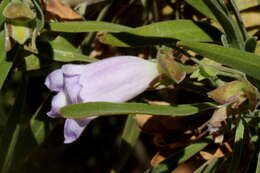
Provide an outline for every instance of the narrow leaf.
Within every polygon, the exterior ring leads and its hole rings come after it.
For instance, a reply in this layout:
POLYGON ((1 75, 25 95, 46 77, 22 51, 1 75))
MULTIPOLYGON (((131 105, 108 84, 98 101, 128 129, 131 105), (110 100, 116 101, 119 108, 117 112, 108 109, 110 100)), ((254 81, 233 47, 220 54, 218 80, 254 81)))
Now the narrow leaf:
MULTIPOLYGON (((56 61, 63 62, 81 61, 86 62, 93 62, 97 60, 95 59, 84 55, 78 50, 68 41, 64 38, 60 36, 58 36, 55 40, 50 42, 50 43, 52 50, 48 50, 50 51, 53 51, 53 54, 51 58, 56 61)), ((48 51, 47 50, 43 50, 46 51, 48 51)))
POLYGON ((229 173, 235 173, 239 172, 239 168, 241 161, 242 157, 242 153, 244 144, 243 145, 244 132, 245 128, 242 119, 240 119, 238 123, 238 125, 236 131, 234 143, 234 151, 233 151, 231 163, 229 167, 229 173))
POLYGON ((137 46, 154 45, 159 44, 172 44, 176 42, 176 40, 198 41, 203 42, 210 42, 216 39, 220 33, 218 30, 208 25, 202 25, 189 20, 170 20, 168 21, 159 22, 139 27, 134 29, 127 32, 123 32, 111 34, 105 34, 100 37, 100 41, 104 43, 109 44, 116 46, 122 47, 137 46), (208 33, 214 33, 214 38, 208 33))
POLYGON ((11 68, 13 63, 8 61, 6 61, 5 43, 5 38, 4 38, 5 36, 3 31, 1 32, 0 33, 0 91, 8 74, 11 68))
POLYGON ((257 165, 255 173, 260 173, 260 150, 258 153, 258 158, 257 165))
POLYGON ((189 159, 204 148, 210 143, 211 143, 211 137, 206 137, 206 138, 196 143, 190 145, 182 149, 165 160, 158 165, 154 166, 145 172, 146 173, 168 173, 172 171, 174 169, 180 164, 183 163, 189 159))
POLYGON ((0 16, 0 27, 2 25, 5 20, 5 18, 2 12, 3 12, 4 8, 6 7, 10 0, 2 0, 0 4, 0 13, 1 11, 0 16))
POLYGON ((255 54, 235 49, 231 48, 227 48, 217 45, 210 44, 204 43, 200 43, 181 41, 179 45, 185 46, 186 47, 201 55, 211 59, 225 65, 232 67, 245 73, 254 78, 259 80, 260 78, 260 56, 259 56, 255 54))
POLYGON ((150 104, 138 103, 119 103, 99 102, 88 102, 90 103, 86 103, 70 105, 66 106, 61 109, 61 113, 63 117, 68 118, 84 118, 92 116, 98 116, 96 115, 102 116, 113 115, 132 114, 130 113, 137 114, 145 114, 160 115, 179 116, 192 115, 204 110, 216 108, 216 105, 210 103, 190 104, 173 106, 161 105, 150 104))
POLYGON ((194 173, 213 173, 217 172, 217 169, 219 165, 222 161, 222 159, 218 158, 214 158, 210 160, 209 160, 206 162, 204 164, 194 171, 194 173))
POLYGON ((244 49, 244 43, 243 36, 237 24, 236 24, 234 20, 226 10, 226 6, 225 6, 223 1, 209 0, 203 0, 206 5, 210 8, 212 12, 215 16, 219 23, 223 28, 226 34, 226 37, 228 42, 231 47, 240 49, 244 49), (219 4, 222 3, 224 4, 219 4))
POLYGON ((95 32, 99 31, 108 32, 123 32, 131 30, 131 28, 122 25, 105 22, 99 21, 86 21, 82 22, 56 22, 50 23, 50 28, 52 31, 65 32, 71 32, 75 33, 84 32, 95 32))
POLYGON ((198 1, 190 0, 185 0, 185 1, 196 9, 207 17, 210 17, 208 18, 216 20, 215 16, 214 15, 208 7, 203 0, 196 0, 198 1))
POLYGON ((20 118, 22 113, 24 109, 24 105, 26 96, 27 82, 26 80, 20 80, 20 85, 17 92, 17 95, 14 106, 13 106, 11 111, 8 117, 8 120, 3 133, 1 137, 0 146, 1 146, 0 155, 1 155, 0 160, 0 172, 7 173, 11 170, 13 165, 12 165, 17 145, 20 132, 20 118))
POLYGON ((129 115, 126 121, 125 125, 121 138, 121 143, 119 149, 117 161, 114 169, 116 170, 114 171, 119 173, 127 161, 137 142, 140 134, 140 130, 135 120, 132 115, 129 115))

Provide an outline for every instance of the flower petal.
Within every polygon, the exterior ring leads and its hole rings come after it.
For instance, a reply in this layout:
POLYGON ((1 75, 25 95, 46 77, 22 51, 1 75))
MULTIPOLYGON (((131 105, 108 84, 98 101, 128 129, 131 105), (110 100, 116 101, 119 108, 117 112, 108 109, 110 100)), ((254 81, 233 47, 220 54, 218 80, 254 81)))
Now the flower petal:
POLYGON ((66 105, 68 104, 67 97, 65 93, 64 92, 60 92, 58 93, 53 97, 52 101, 51 105, 52 103, 51 111, 50 111, 46 114, 50 117, 54 118, 59 117, 59 112, 60 108, 61 108, 66 105))
POLYGON ((149 87, 149 85, 159 74, 156 63, 151 62, 137 57, 131 56, 119 56, 117 57, 109 58, 98 62, 87 65, 84 71, 80 77, 79 82, 82 86, 80 93, 81 102, 103 101, 112 102, 124 102, 133 98, 142 92, 149 87))
POLYGON ((64 87, 64 91, 67 93, 68 97, 69 104, 74 104, 79 103, 78 99, 78 95, 81 88, 82 88, 80 84, 79 86, 78 79, 79 81, 79 76, 75 75, 77 76, 68 76, 66 77, 65 75, 64 81, 65 85, 64 87))
POLYGON ((58 91, 63 91, 63 74, 61 69, 57 69, 59 70, 56 70, 50 73, 47 77, 45 81, 45 84, 50 90, 60 92, 58 91))
POLYGON ((66 119, 64 127, 64 139, 65 137, 64 143, 71 143, 78 139, 84 130, 87 125, 96 117, 89 117, 91 118, 79 119, 66 119))
POLYGON ((62 68, 61 67, 63 73, 68 76, 72 76, 81 74, 84 70, 86 66, 87 65, 79 65, 69 64, 65 64, 67 65, 63 65, 62 68))

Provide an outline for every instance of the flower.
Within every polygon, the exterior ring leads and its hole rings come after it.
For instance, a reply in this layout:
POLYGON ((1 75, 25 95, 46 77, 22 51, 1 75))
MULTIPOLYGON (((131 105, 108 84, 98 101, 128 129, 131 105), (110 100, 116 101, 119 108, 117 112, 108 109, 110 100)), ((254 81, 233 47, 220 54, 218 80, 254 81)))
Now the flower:
MULTIPOLYGON (((52 72, 46 78, 45 84, 49 89, 58 93, 52 98, 51 110, 46 114, 51 117, 55 118, 60 116, 59 111, 63 106, 70 104, 75 104, 85 102, 95 102, 99 101, 110 102, 125 102, 135 97, 147 89, 149 85, 159 74, 156 63, 132 56, 116 56, 89 64, 83 65, 66 64, 59 69, 52 72)), ((89 122, 96 117, 88 117, 90 118, 78 119, 66 119, 64 127, 64 136, 65 140, 64 143, 70 143, 74 141, 78 138, 89 123, 89 122)))

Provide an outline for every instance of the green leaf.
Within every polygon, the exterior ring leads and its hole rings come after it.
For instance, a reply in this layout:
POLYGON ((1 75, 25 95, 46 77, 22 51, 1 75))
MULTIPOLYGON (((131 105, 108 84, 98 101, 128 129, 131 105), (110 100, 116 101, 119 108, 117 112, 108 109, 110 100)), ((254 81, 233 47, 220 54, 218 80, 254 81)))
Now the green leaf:
POLYGON ((204 164, 194 171, 194 173, 215 173, 218 169, 219 164, 222 162, 222 159, 218 158, 214 158, 210 160, 209 160, 206 162, 204 164))
POLYGON ((224 4, 223 0, 203 0, 206 5, 210 8, 212 12, 215 16, 219 23, 221 25, 225 32, 227 40, 230 46, 230 47, 237 48, 243 50, 244 48, 244 41, 243 36, 239 27, 232 17, 230 15, 228 11, 226 6, 224 4))
POLYGON ((29 54, 31 55, 25 57, 24 60, 25 58, 25 62, 26 70, 28 71, 32 70, 36 70, 40 69, 41 65, 41 63, 39 59, 36 55, 32 54, 29 54))
POLYGON ((36 25, 33 31, 31 39, 31 45, 32 49, 36 50, 36 39, 38 35, 39 32, 43 29, 45 21, 44 19, 44 15, 41 7, 40 4, 39 0, 32 0, 33 3, 36 8, 35 7, 36 11, 36 15, 37 13, 35 21, 36 25))
POLYGON ((206 138, 196 143, 190 145, 182 149, 171 156, 159 164, 155 166, 154 166, 145 172, 146 173, 168 173, 172 171, 174 169, 180 164, 183 163, 189 159, 204 148, 210 143, 212 142, 211 137, 206 137, 206 138))
POLYGON ((232 156, 232 159, 229 168, 229 173, 235 173, 239 172, 239 168, 242 158, 242 154, 244 143, 244 133, 245 129, 242 118, 240 119, 238 123, 238 125, 236 131, 234 143, 233 148, 234 148, 232 156))
POLYGON ((0 26, 4 23, 5 19, 5 18, 2 12, 3 12, 4 8, 6 7, 10 0, 2 0, 0 4, 0 26))
POLYGON ((50 42, 51 45, 53 49, 53 58, 55 61, 66 62, 79 61, 88 62, 92 62, 96 61, 96 59, 88 57, 88 56, 81 54, 81 52, 74 47, 71 43, 62 37, 60 36, 58 36, 54 41, 50 42))
POLYGON ((119 173, 127 161, 137 142, 140 134, 140 129, 137 124, 136 121, 132 115, 128 115, 121 138, 121 141, 118 154, 119 154, 117 158, 116 164, 114 170, 119 173))
POLYGON ((214 15, 208 7, 203 0, 195 0, 197 1, 191 0, 185 0, 185 1, 196 9, 207 17, 211 19, 217 20, 216 19, 214 15))
POLYGON ((27 85, 27 80, 21 80, 19 84, 19 87, 17 93, 16 99, 11 111, 8 117, 8 120, 3 133, 1 137, 0 146, 1 146, 0 155, 1 155, 0 160, 0 172, 7 173, 13 168, 13 161, 16 151, 21 128, 20 122, 21 116, 24 110, 24 106, 25 102, 27 85))
POLYGON ((20 167, 24 166, 25 161, 26 163, 26 158, 43 143, 45 139, 56 125, 57 125, 57 121, 54 120, 45 115, 47 114, 46 113, 49 108, 49 104, 48 99, 50 97, 46 97, 33 114, 28 113, 24 116, 22 121, 26 120, 27 124, 23 124, 21 133, 19 137, 19 140, 16 146, 15 151, 13 158, 13 165, 15 165, 15 171, 13 172, 19 172, 20 167))
POLYGON ((251 37, 247 39, 245 45, 245 51, 251 52, 254 53, 256 49, 257 43, 257 38, 255 37, 251 37))
MULTIPOLYGON (((30 128, 34 138, 37 143, 37 144, 41 144, 44 140, 48 133, 46 129, 48 129, 50 128, 45 126, 48 126, 48 122, 45 121, 41 119, 38 119, 40 115, 42 109, 45 103, 45 102, 41 104, 36 111, 30 121, 30 128)), ((47 118, 46 115, 45 117, 47 118)))
POLYGON ((179 116, 183 116, 195 114, 204 110, 216 108, 216 105, 210 103, 190 104, 186 104, 174 106, 160 105, 140 103, 119 103, 99 102, 88 102, 90 103, 75 104, 66 106, 61 109, 61 113, 63 117, 68 118, 84 118, 92 116, 102 116, 113 115, 132 114, 130 113, 137 114, 145 114, 160 115, 179 116))
POLYGON ((123 32, 111 34, 105 34, 100 37, 100 41, 104 43, 109 44, 116 46, 122 47, 137 46, 153 45, 160 44, 171 44, 176 43, 176 40, 198 41, 203 42, 210 42, 214 40, 208 33, 213 33, 218 38, 219 31, 214 28, 207 25, 202 25, 189 20, 171 20, 167 21, 159 22, 139 27, 134 29, 127 32, 123 32))
POLYGON ((3 31, 1 32, 0 33, 0 91, 8 74, 11 68, 13 63, 8 61, 6 61, 6 57, 5 44, 5 36, 3 31))
POLYGON ((42 10, 40 4, 39 0, 32 0, 37 10, 36 23, 36 29, 38 33, 41 29, 43 29, 44 25, 44 15, 42 10))
POLYGON ((74 33, 85 32, 95 32, 99 31, 108 32, 122 32, 127 31, 132 29, 130 28, 122 25, 105 22, 99 21, 85 21, 83 22, 54 22, 49 24, 50 28, 52 31, 63 32, 70 32, 74 33))
POLYGON ((257 165, 255 173, 260 173, 260 150, 258 153, 258 158, 257 165))
POLYGON ((239 50, 232 48, 227 48, 217 45, 210 44, 204 43, 199 43, 182 41, 178 43, 180 44, 178 45, 184 46, 203 56, 204 56, 220 63, 234 68, 245 73, 254 78, 259 80, 260 78, 260 56, 259 56, 255 54, 239 50))

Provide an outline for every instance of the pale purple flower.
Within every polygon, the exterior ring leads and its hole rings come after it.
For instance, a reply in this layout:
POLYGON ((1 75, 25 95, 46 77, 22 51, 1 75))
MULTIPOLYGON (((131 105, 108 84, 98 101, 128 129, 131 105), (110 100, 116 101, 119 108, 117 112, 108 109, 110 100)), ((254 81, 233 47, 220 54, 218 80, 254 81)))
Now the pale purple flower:
MULTIPOLYGON (((59 111, 61 107, 70 104, 75 104, 85 102, 95 102, 99 101, 110 102, 125 102, 137 96, 149 87, 149 85, 159 74, 156 63, 132 56, 116 56, 93 63, 85 65, 76 65, 70 64, 64 65, 59 69, 54 71, 47 76, 45 84, 50 90, 58 92, 53 98, 51 110, 47 113, 51 118, 59 117, 59 111)), ((76 140, 81 134, 85 128, 94 117, 88 117, 90 118, 78 119, 66 119, 64 127, 64 135, 65 139, 64 143, 70 143, 76 140)))

